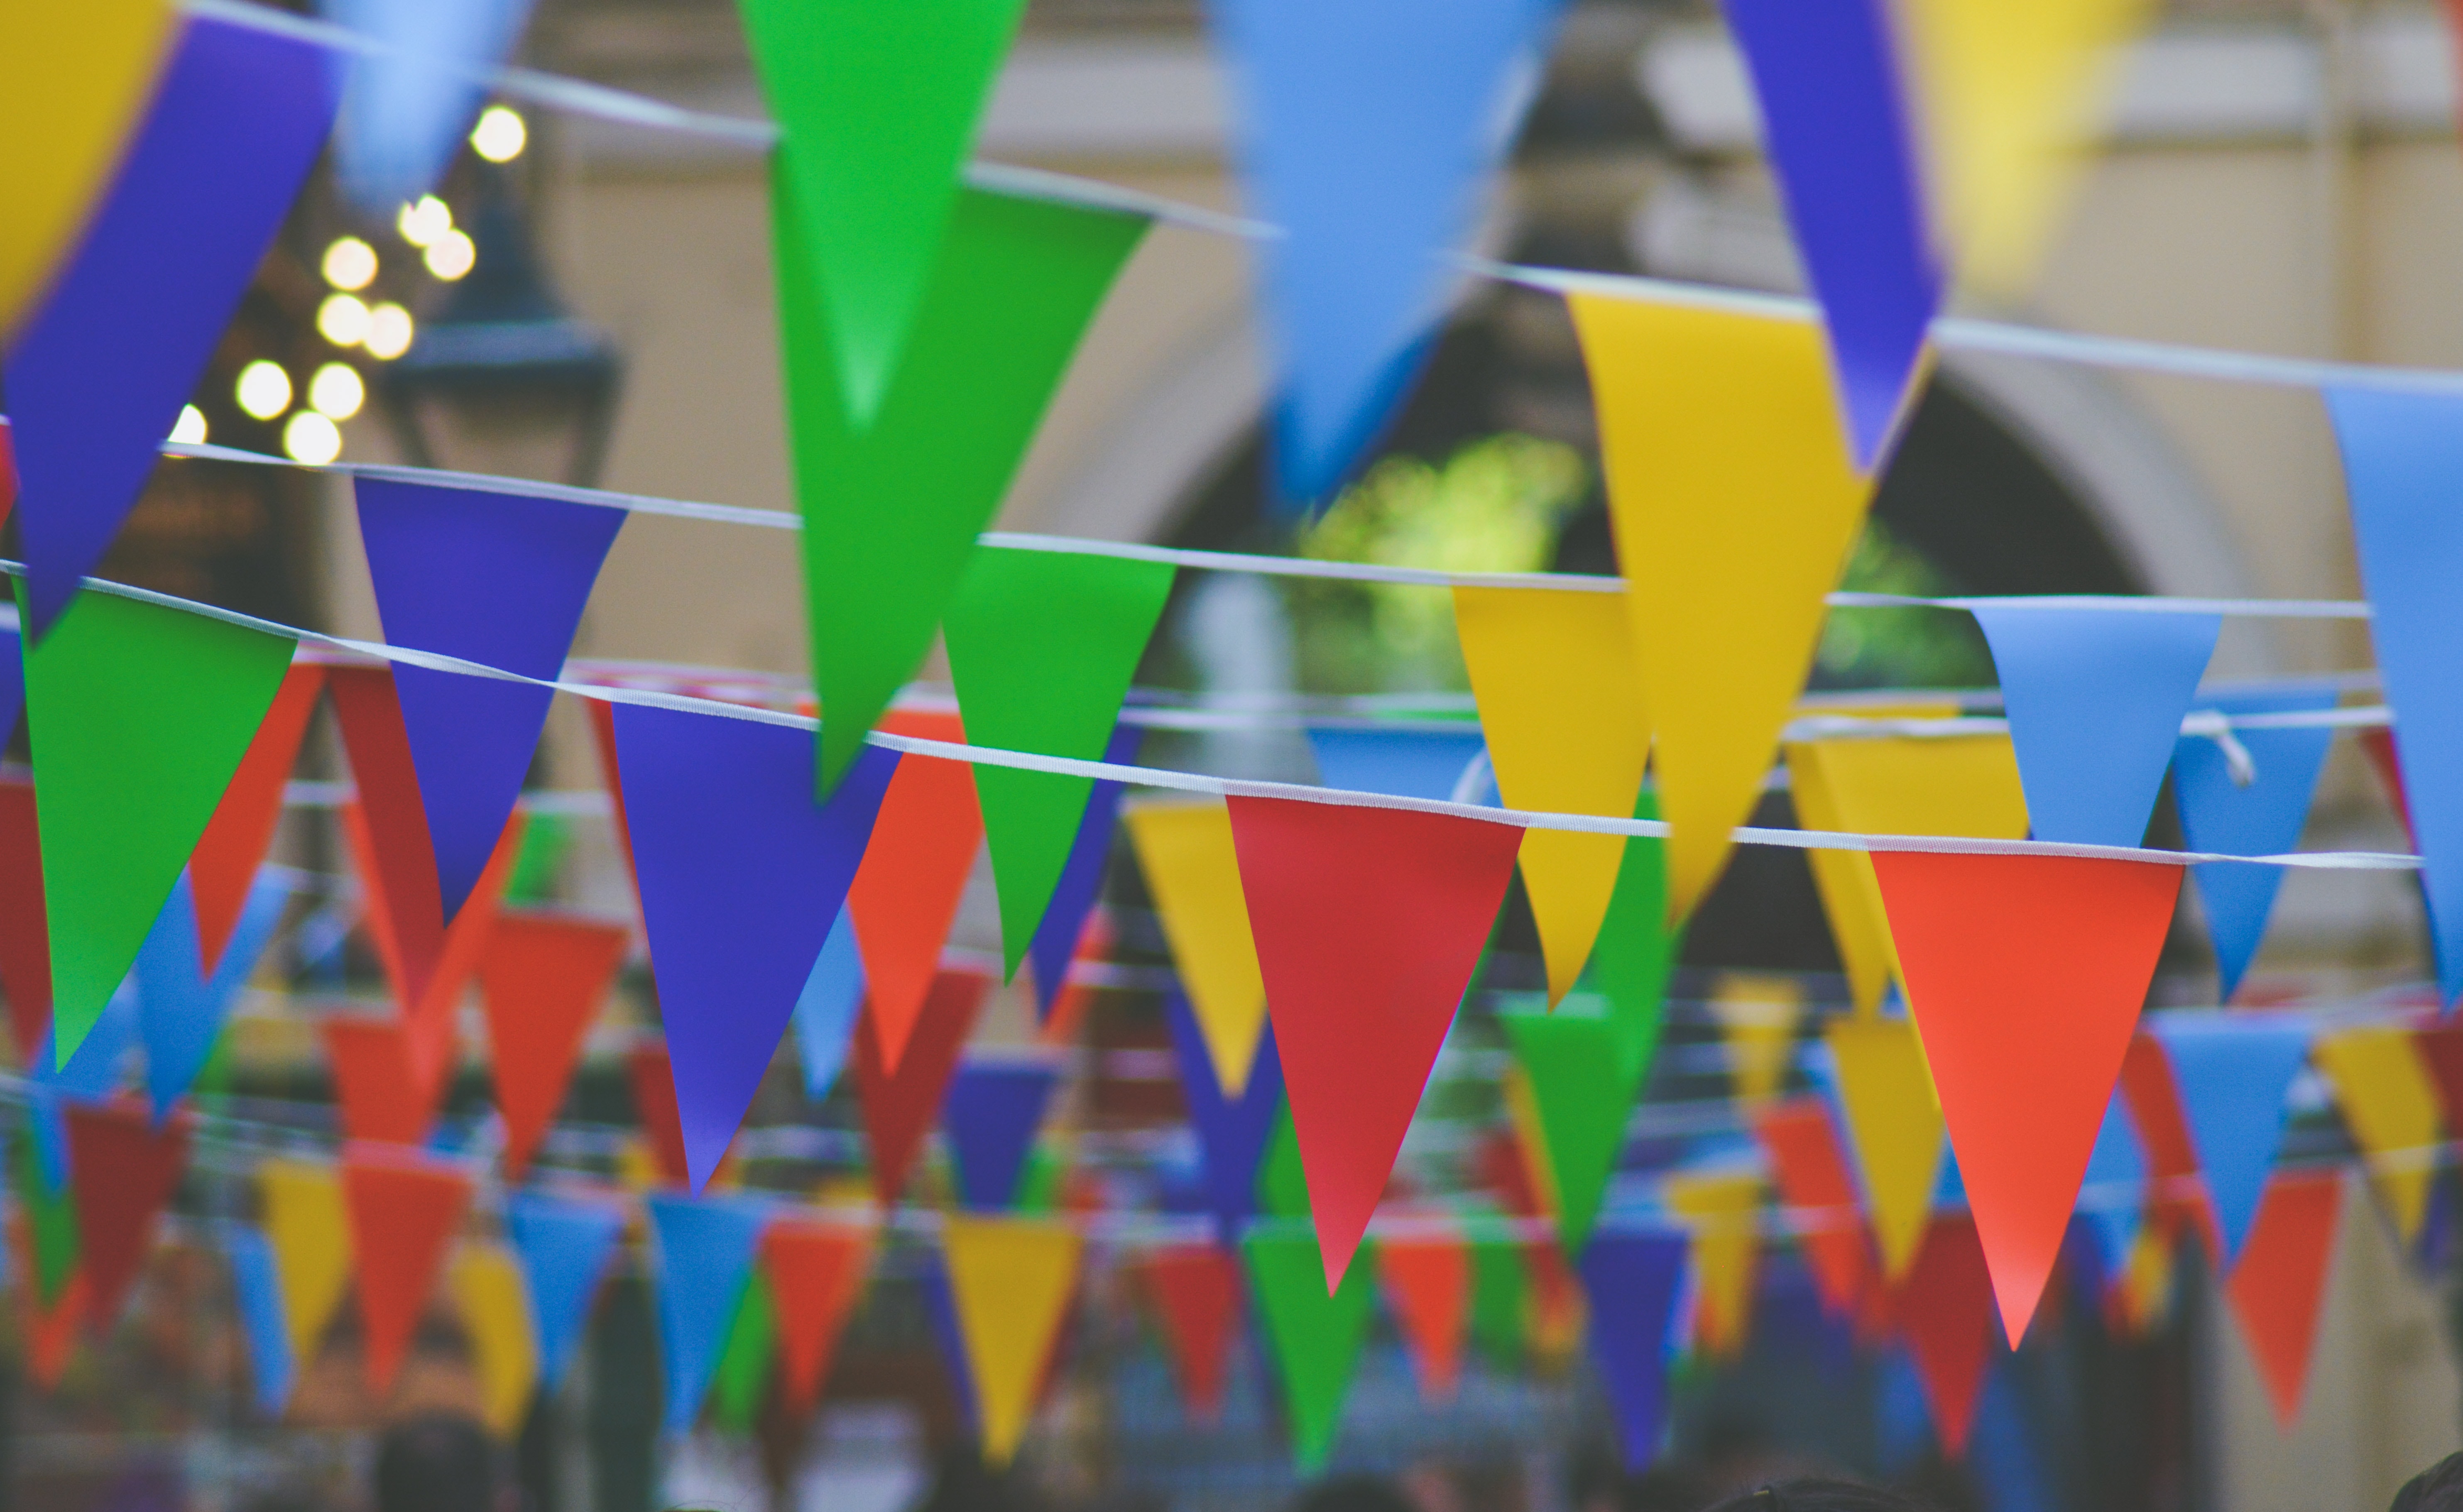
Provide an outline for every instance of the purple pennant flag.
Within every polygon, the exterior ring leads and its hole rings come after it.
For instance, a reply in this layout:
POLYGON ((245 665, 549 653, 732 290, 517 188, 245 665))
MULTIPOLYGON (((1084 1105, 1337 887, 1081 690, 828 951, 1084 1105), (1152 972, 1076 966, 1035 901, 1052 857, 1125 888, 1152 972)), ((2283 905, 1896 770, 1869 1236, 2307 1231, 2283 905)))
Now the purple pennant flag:
MULTIPOLYGON (((1096 780, 1073 846, 1029 949, 1039 1019, 1048 1019, 1099 894, 1115 839, 1124 783, 1096 780)), ((1108 765, 1128 765, 1133 761, 1144 733, 1140 726, 1117 725, 1101 758, 1108 765)))
POLYGON ((1029 1154, 1057 1078, 1056 1067, 1044 1060, 970 1058, 961 1064, 951 1080, 943 1110, 944 1129, 951 1143, 963 1205, 973 1210, 1001 1210, 1014 1203, 1029 1154))
POLYGON ((1763 119, 1766 149, 1780 182, 1799 249, 1820 304, 1856 462, 1864 470, 1875 467, 1889 443, 1941 299, 1943 281, 1922 202, 1914 139, 1884 0, 1727 0, 1729 22, 1753 75, 1763 119))
POLYGON ((1655 1458, 1665 1427, 1669 1343, 1689 1246, 1685 1237, 1671 1233, 1605 1229, 1597 1231, 1578 1263, 1587 1294, 1592 1352, 1613 1408, 1623 1458, 1629 1468, 1640 1469, 1655 1458))
POLYGON ((812 734, 754 720, 621 703, 613 710, 619 773, 692 1184, 698 1191, 721 1159, 770 1063, 864 853, 898 755, 879 747, 866 747, 828 804, 816 807, 811 788, 812 734))
POLYGON ((159 454, 331 129, 337 104, 328 60, 316 45, 252 29, 190 15, 114 185, 46 301, 7 355, 5 382, 23 491, 18 509, 34 634, 44 635, 109 546, 150 476, 159 454))
POLYGON ((0 629, 0 745, 4 745, 13 735, 15 727, 24 710, 26 688, 21 634, 16 628, 0 629))
MULTIPOLYGON (((543 680, 557 679, 604 557, 628 515, 621 509, 520 493, 446 487, 360 478, 355 484, 364 550, 386 638, 391 645, 449 657, 543 680)), ((554 695, 546 686, 397 663, 393 675, 436 861, 446 918, 457 912, 485 869, 518 798, 554 695)))
POLYGON ((1237 1246, 1243 1222, 1256 1212, 1258 1174, 1283 1097, 1283 1080, 1271 1024, 1264 1024, 1244 1091, 1236 1100, 1226 1098, 1203 1034, 1184 995, 1176 989, 1165 994, 1167 1020, 1173 1037, 1192 1129, 1197 1136, 1210 1210, 1217 1220, 1217 1242, 1228 1249, 1237 1246))

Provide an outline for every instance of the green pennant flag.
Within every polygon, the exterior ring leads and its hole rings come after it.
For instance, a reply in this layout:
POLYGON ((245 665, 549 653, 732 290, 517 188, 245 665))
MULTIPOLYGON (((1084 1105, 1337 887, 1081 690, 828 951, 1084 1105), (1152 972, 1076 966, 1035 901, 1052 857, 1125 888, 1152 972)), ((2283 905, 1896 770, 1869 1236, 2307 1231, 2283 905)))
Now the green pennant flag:
MULTIPOLYGON (((1116 726, 1122 703, 1174 584, 1175 569, 1166 564, 1093 555, 986 547, 977 550, 966 567, 943 625, 949 662, 969 741, 977 745, 1091 761, 1101 759, 1116 726)), ((1014 977, 1028 950, 1070 854, 1093 789, 1093 779, 978 765, 974 776, 997 889, 1007 977, 1014 977)))
POLYGON ((1622 1149, 1634 1096, 1623 1024, 1588 994, 1570 994, 1553 1014, 1542 1010, 1503 1011, 1497 1015, 1532 1090, 1558 1206, 1558 1242, 1569 1259, 1579 1257, 1587 1242, 1606 1185, 1622 1149))
POLYGON ((800 506, 814 677, 821 706, 817 790, 826 799, 880 715, 926 653, 981 530, 998 506, 1088 322, 1148 225, 1144 217, 972 190, 960 193, 911 334, 877 412, 866 425, 852 421, 831 348, 832 329, 791 145, 773 163, 774 228, 787 409, 800 506))
POLYGON ((16 1141, 11 1163, 19 1201, 25 1216, 39 1301, 46 1308, 55 1302, 73 1275, 80 1256, 81 1247, 73 1193, 66 1185, 54 1192, 45 1182, 39 1156, 30 1136, 16 1141))
MULTIPOLYGON (((1610 1019, 1619 1028, 1619 1051, 1627 1084, 1627 1102, 1641 1093, 1662 1033, 1665 994, 1683 941, 1684 925, 1667 923, 1668 881, 1663 838, 1635 836, 1627 842, 1607 910, 1585 974, 1585 984, 1607 999, 1610 1019)), ((1634 813, 1639 820, 1659 818, 1655 792, 1645 789, 1634 813)))
POLYGON ((57 1065, 71 1058, 125 976, 242 760, 289 667, 294 641, 180 610, 98 592, 79 594, 48 636, 26 653, 27 717, 35 767, 36 808, 54 986, 54 1048, 57 1065))
POLYGON ((1470 1307, 1470 1333, 1474 1345, 1499 1372, 1515 1370, 1522 1362, 1528 1335, 1528 1282, 1525 1262, 1515 1242, 1503 1238, 1474 1239, 1471 1251, 1472 1286, 1470 1307))
MULTIPOLYGON (((1282 1234, 1251 1233, 1242 1243, 1266 1336, 1281 1380, 1291 1429, 1296 1462, 1304 1474, 1322 1468, 1328 1458, 1347 1390, 1371 1319, 1375 1264, 1354 1264, 1331 1297, 1326 1291, 1324 1266, 1313 1230, 1297 1230, 1282 1234)), ((1363 1242, 1359 1256, 1373 1262, 1372 1241, 1363 1242)))
POLYGON ((1312 1217, 1306 1177, 1287 1099, 1277 1105, 1274 1128, 1258 1168, 1257 1186, 1259 1213, 1269 1218, 1309 1220, 1312 1217))
POLYGON ((776 1342, 776 1304, 766 1273, 756 1268, 743 1287, 712 1379, 712 1418, 721 1431, 746 1436, 752 1432, 772 1371, 776 1342))
POLYGON ((982 111, 1024 8, 1024 0, 943 0, 930 4, 849 0, 740 0, 755 69, 788 147, 839 389, 859 422, 875 415, 926 300, 934 260, 948 227, 982 111))

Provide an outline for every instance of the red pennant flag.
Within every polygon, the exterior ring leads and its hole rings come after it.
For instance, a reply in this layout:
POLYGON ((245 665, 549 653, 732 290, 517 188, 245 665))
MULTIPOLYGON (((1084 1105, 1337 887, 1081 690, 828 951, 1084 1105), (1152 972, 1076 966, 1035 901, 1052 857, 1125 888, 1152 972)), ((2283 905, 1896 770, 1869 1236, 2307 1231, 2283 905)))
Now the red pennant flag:
POLYGON ((2450 1140, 2463 1143, 2463 1024, 2439 1024, 2417 1030, 2414 1039, 2439 1098, 2450 1140))
MULTIPOLYGON (((28 1285, 19 1288, 25 1336, 25 1359, 27 1372, 45 1392, 55 1391, 73 1355, 77 1336, 77 1326, 86 1311, 89 1285, 81 1266, 72 1272, 48 1308, 39 1298, 39 1287, 28 1285)), ((31 1241, 21 1222, 15 1225, 22 1270, 32 1275, 31 1241)))
POLYGON ((2124 1060, 2120 1085, 2147 1156, 2149 1196, 2145 1208, 2147 1220, 2160 1224, 2169 1242, 2187 1225, 2205 1238, 2210 1255, 2221 1256, 2222 1246, 2211 1205, 2203 1199, 2197 1161, 2167 1050, 2151 1035, 2135 1035, 2124 1060))
POLYGON ((389 1148, 354 1145, 346 1148, 340 1171, 350 1226, 363 1334, 363 1371, 374 1396, 385 1399, 425 1313, 448 1246, 461 1229, 474 1188, 470 1177, 457 1165, 389 1148))
POLYGON ((490 1034, 496 1101, 507 1131, 502 1157, 505 1178, 517 1181, 562 1103, 591 1023, 605 1001, 628 944, 629 929, 599 921, 536 913, 502 914, 496 920, 479 962, 478 974, 490 1034))
POLYGON ((1954 1460, 1963 1457, 1993 1344, 1994 1290, 1974 1220, 1967 1213, 1943 1213, 1933 1217, 1921 1248, 1897 1292, 1895 1311, 1930 1412, 1944 1456, 1954 1460))
POLYGON ((520 847, 528 817, 518 810, 511 816, 486 866, 464 905, 445 932, 439 956, 425 992, 409 1002, 403 1016, 414 1056, 423 1077, 448 1077, 456 1059, 460 1004, 465 990, 476 973, 496 926, 502 895, 520 847))
MULTIPOLYGON (((878 1026, 884 1069, 896 1072, 940 970, 940 959, 984 834, 971 768, 967 763, 909 755, 900 762, 883 799, 868 848, 847 896, 865 973, 867 996, 864 1017, 878 1026)), ((881 722, 883 730, 916 738, 963 744, 966 736, 957 714, 895 711, 881 722)))
POLYGON ((1770 1158, 1781 1200, 1788 1210, 1825 1310, 1835 1317, 1854 1318, 1876 1265, 1856 1182, 1843 1155, 1827 1105, 1820 1097, 1800 1097, 1768 1105, 1753 1117, 1754 1132, 1770 1158))
POLYGON ((31 1065, 49 1032, 52 1003, 52 979, 33 786, 25 779, 0 778, 0 985, 8 992, 11 1027, 21 1064, 31 1065))
POLYGON ((891 1071, 884 1058, 875 1014, 867 1010, 858 1017, 855 1063, 859 1096, 866 1128, 875 1193, 883 1208, 895 1203, 926 1134, 938 1119, 952 1071, 991 983, 987 978, 970 973, 944 972, 935 979, 912 1028, 907 1053, 891 1071))
POLYGON ((1458 1389, 1471 1287, 1471 1259, 1468 1245, 1458 1234, 1381 1238, 1374 1254, 1379 1277, 1411 1359, 1422 1400, 1432 1405, 1451 1401, 1458 1389))
POLYGON ((763 1234, 762 1248, 775 1311, 784 1399, 789 1419, 802 1419, 817 1404, 840 1335, 868 1281, 873 1240, 870 1226, 794 1217, 775 1218, 763 1234))
POLYGON ((2173 864, 2035 855, 1876 853, 1873 856, 1911 1009, 1924 1044, 2010 1339, 2022 1338, 2053 1268, 2174 909, 2184 869, 2173 864))
POLYGON ((1157 1312, 1168 1356, 1189 1418, 1209 1425, 1219 1421, 1228 1376, 1230 1346, 1237 1331, 1243 1281, 1237 1259, 1214 1244, 1173 1245, 1151 1253, 1144 1266, 1144 1279, 1157 1312))
POLYGON ((614 729, 614 704, 602 700, 584 700, 604 788, 611 804, 615 830, 630 875, 634 878, 638 912, 638 872, 630 840, 629 827, 625 812, 614 729))
POLYGON ((294 663, 190 858, 188 867, 197 918, 203 970, 209 974, 220 961, 272 839, 300 744, 324 684, 326 668, 316 663, 294 663))
POLYGON ((2276 1175, 2267 1187, 2243 1250, 2225 1285, 2259 1370, 2280 1427, 2289 1434, 2300 1413, 2342 1205, 2343 1181, 2338 1170, 2276 1175))
POLYGON ((178 1186, 186 1163, 191 1121, 184 1112, 157 1130, 144 1104, 131 1097, 101 1105, 70 1104, 64 1111, 77 1225, 79 1268, 88 1283, 86 1319, 96 1333, 106 1332, 119 1318, 125 1296, 148 1257, 158 1218, 178 1186))
POLYGON ((368 925, 401 1004, 415 1004, 425 991, 444 947, 445 921, 433 851, 405 730, 389 667, 335 667, 328 670, 328 685, 357 789, 357 801, 345 814, 345 824, 366 890, 368 925))
POLYGON ((2391 725, 2363 728, 2359 733, 2359 742, 2376 772, 2406 832, 2408 845, 2416 852, 2418 848, 2405 782, 2397 754, 2391 725))
POLYGON ((1524 832, 1514 826, 1411 810, 1233 796, 1229 803, 1242 882, 1329 1287, 1337 1289, 1382 1195, 1403 1139, 1501 903, 1524 832))
POLYGON ((422 1076, 407 1030, 399 1022, 338 1014, 322 1020, 321 1027, 335 1082, 346 1139, 412 1146, 425 1145, 434 1123, 444 1087, 444 1079, 422 1076))
POLYGON ((627 1078, 643 1135, 663 1181, 673 1186, 689 1187, 689 1168, 682 1133, 680 1111, 674 1088, 670 1059, 664 1041, 645 1041, 629 1049, 626 1059, 627 1078))

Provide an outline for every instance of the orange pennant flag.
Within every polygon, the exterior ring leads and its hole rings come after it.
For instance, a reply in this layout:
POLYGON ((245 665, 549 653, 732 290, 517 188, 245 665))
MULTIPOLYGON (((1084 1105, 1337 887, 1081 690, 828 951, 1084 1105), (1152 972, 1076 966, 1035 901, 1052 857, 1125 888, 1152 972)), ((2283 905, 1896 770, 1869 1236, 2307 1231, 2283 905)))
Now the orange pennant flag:
POLYGON ((1433 1405, 1451 1401, 1458 1391, 1471 1289, 1470 1249, 1458 1232, 1382 1237, 1374 1249, 1379 1277, 1411 1360, 1422 1401, 1433 1405))
POLYGON ((2227 1294, 2257 1365, 2280 1428, 2288 1434, 2299 1421, 2342 1209, 2343 1179, 2340 1170, 2278 1174, 2269 1183, 2241 1253, 2226 1284, 2227 1294))
POLYGON ((802 1215, 774 1218, 762 1235, 762 1255, 775 1307, 781 1382, 788 1418, 798 1420, 809 1415, 819 1399, 839 1337, 867 1286, 876 1227, 868 1219, 839 1221, 802 1215))
POLYGON ((1824 1307, 1834 1317, 1851 1317, 1877 1268, 1856 1188, 1828 1109, 1820 1097, 1799 1097, 1770 1105, 1751 1116, 1752 1129, 1773 1165, 1776 1182, 1824 1307))
POLYGON ((1876 853, 1873 857, 1918 1025, 2009 1337, 2022 1338, 2053 1268, 2173 913, 2184 870, 2175 864, 2037 855, 1876 853))
POLYGON ((341 1164, 341 1180, 357 1265, 357 1283, 363 1334, 363 1373, 372 1393, 381 1400, 387 1397, 434 1291, 446 1255, 462 1225, 475 1184, 460 1166, 382 1145, 347 1145, 341 1164))
POLYGON ((628 928, 585 918, 527 912, 501 916, 480 959, 478 973, 492 1050, 491 1067, 499 1111, 505 1125, 503 1170, 508 1180, 518 1180, 562 1103, 591 1023, 607 997, 629 942, 628 928))
POLYGON ((291 668, 187 863, 198 926, 202 970, 212 973, 235 928, 273 836, 299 745, 324 684, 325 667, 316 663, 296 663, 291 668))
POLYGON ((1994 1287, 1973 1220, 1966 1213, 1945 1213, 1934 1217, 1913 1267, 1897 1291, 1896 1312, 1945 1456, 1953 1460, 1963 1458, 1988 1364, 1993 1353, 1994 1287))
POLYGON ((409 1033, 399 1021, 335 1014, 324 1019, 320 1026, 336 1086, 344 1135, 347 1139, 416 1146, 425 1143, 434 1123, 446 1079, 421 1075, 409 1033))
MULTIPOLYGON (((863 963, 867 995, 864 1015, 877 1026, 884 1068, 895 1073, 938 973, 941 958, 984 836, 971 765, 945 759, 909 755, 901 758, 883 801, 868 847, 848 893, 848 905, 863 963)), ((913 738, 964 745, 963 724, 954 713, 895 711, 881 720, 883 731, 913 738)))

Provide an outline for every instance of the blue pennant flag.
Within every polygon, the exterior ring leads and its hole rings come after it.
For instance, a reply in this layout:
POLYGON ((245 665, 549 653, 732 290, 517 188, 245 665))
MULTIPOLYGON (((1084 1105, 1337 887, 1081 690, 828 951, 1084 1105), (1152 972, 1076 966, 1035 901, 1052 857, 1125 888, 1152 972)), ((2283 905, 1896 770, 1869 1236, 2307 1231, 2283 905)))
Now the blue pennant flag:
POLYGON ((1604 1228, 1596 1231, 1578 1263, 1587 1296, 1591 1350, 1609 1397, 1624 1463, 1635 1469, 1646 1465, 1656 1457, 1665 1431, 1669 1350, 1689 1247, 1683 1234, 1604 1228))
POLYGON ((1467 724, 1459 730, 1417 728, 1392 729, 1314 726, 1307 731, 1322 786, 1332 788, 1444 801, 1477 801, 1476 775, 1470 768, 1485 755, 1485 743, 1476 724, 1467 724))
POLYGON ((12 737, 23 712, 26 699, 26 685, 21 637, 18 629, 12 625, 0 628, 0 745, 12 737))
MULTIPOLYGON (((1097 902, 1117 832, 1119 811, 1126 788, 1122 782, 1095 781, 1071 851, 1028 951, 1039 1020, 1048 1019, 1083 935, 1087 919, 1097 902)), ((1102 758, 1109 765, 1132 765, 1144 732, 1139 725, 1117 725, 1102 758)))
POLYGON ((842 906, 808 974, 794 1009, 795 1031, 808 1097, 817 1103, 827 1097, 845 1067, 858 1015, 865 996, 865 978, 850 912, 842 906))
POLYGON ((1997 669, 2035 838, 2053 842, 2134 847, 2141 844, 2181 728, 2220 632, 2219 616, 2128 610, 2082 610, 2030 606, 2020 602, 1973 608, 1997 669))
POLYGON ((34 636, 44 635, 109 547, 153 473, 160 453, 330 133, 336 103, 326 57, 316 45, 259 29, 190 15, 116 178, 45 301, 21 329, 5 361, 5 387, 22 491, 16 509, 34 636))
POLYGON ((861 863, 898 756, 878 746, 864 749, 827 804, 814 804, 811 782, 814 736, 805 730, 751 720, 625 703, 615 705, 614 725, 621 789, 692 1183, 698 1191, 722 1158, 775 1053, 861 863))
MULTIPOLYGON (((602 561, 628 514, 623 509, 518 493, 433 486, 360 477, 355 483, 360 529, 380 616, 390 645, 463 659, 543 681, 558 678, 602 561)), ((435 857, 445 916, 454 917, 489 863, 529 772, 554 693, 546 686, 397 663, 393 678, 435 857)))
POLYGON ((249 1352, 254 1403, 262 1416, 279 1418, 287 1407, 294 1389, 295 1372, 275 1249, 262 1231, 250 1225, 228 1221, 216 1230, 231 1270, 238 1316, 249 1352))
POLYGON ((1943 274, 1929 230, 1907 91, 1897 61, 1886 0, 1727 0, 1728 20, 1755 80, 1769 158, 1780 183, 1797 242, 1820 306, 1855 462, 1868 471, 1881 462, 1923 367, 1929 326, 1942 299, 1943 274))
POLYGON ((664 1428, 672 1436, 690 1431, 723 1350, 736 1309, 751 1274, 769 1214, 768 1204, 745 1199, 693 1199, 654 1193, 645 1199, 654 1235, 653 1261, 665 1386, 664 1428))
POLYGON ((624 1212, 614 1204, 525 1193, 510 1197, 505 1205, 504 1226, 516 1253, 530 1299, 542 1388, 551 1392, 558 1389, 586 1331, 595 1301, 626 1223, 624 1212))
POLYGON ((1264 1023, 1246 1086, 1237 1100, 1227 1099, 1195 1015, 1180 990, 1165 993, 1166 1015, 1174 1044, 1192 1130, 1196 1135, 1210 1212, 1216 1220, 1218 1242, 1228 1249, 1239 1244, 1242 1223, 1256 1213, 1258 1176, 1283 1098, 1283 1079, 1271 1023, 1264 1023))
POLYGON ((334 22, 382 43, 381 52, 348 57, 336 146, 337 177, 345 193, 361 211, 389 218, 397 205, 429 192, 443 177, 481 104, 483 89, 476 81, 506 59, 519 38, 531 10, 531 0, 326 0, 320 9, 334 22))
POLYGON ((2452 769, 2463 757, 2463 682, 2454 673, 2463 662, 2463 617, 2454 613, 2453 587, 2463 579, 2463 512, 2454 508, 2458 482, 2463 480, 2463 395, 2338 387, 2323 395, 2341 445, 2363 582, 2373 612, 2371 631, 2388 705, 2394 712, 2393 739, 2423 871, 2443 1000, 2450 1005, 2463 993, 2463 785, 2452 769))
POLYGON ((1537 83, 1558 0, 1500 0, 1430 6, 1419 0, 1215 0, 1210 16, 1229 67, 1239 121, 1238 153, 1250 210, 1284 233, 1265 245, 1264 296, 1280 375, 1273 447, 1280 500, 1301 509, 1323 503, 1387 426, 1417 379, 1460 273, 1447 259, 1471 234, 1485 186, 1502 159, 1537 83))
POLYGON ((2080 1209, 2095 1236, 2097 1252, 2107 1276, 2125 1274, 2141 1223, 2149 1168, 2147 1153, 2124 1096, 2116 1091, 2108 1106, 2082 1179, 2080 1209))
MULTIPOLYGON (((2246 759, 2246 768, 2235 767, 2230 750, 2212 737, 2182 736, 2173 758, 2174 794, 2189 850, 2213 853, 2265 855, 2292 852, 2302 832, 2334 731, 2320 727, 2234 728, 2230 736, 2246 759)), ((2221 978, 2219 1000, 2230 1001, 2258 948, 2284 872, 2280 867, 2214 862, 2192 869, 2221 978)), ((2201 696, 2194 707, 2234 717, 2316 712, 2334 708, 2339 698, 2333 685, 2321 684, 2260 692, 2201 696)))
POLYGON ((252 883, 224 954, 211 974, 201 970, 202 951, 190 880, 185 871, 141 947, 133 969, 140 1032, 144 1045, 148 1093, 157 1123, 165 1118, 202 1071, 232 1005, 280 925, 291 896, 290 884, 272 875, 262 875, 252 883))
POLYGON ((2179 1100, 2223 1241, 2225 1266, 2236 1260, 2251 1229, 2281 1143, 2289 1088, 2305 1065, 2314 1030, 2305 1020, 2274 1015, 2162 1014, 2148 1020, 2169 1058, 2179 1100))
POLYGON ((960 1064, 949 1084, 943 1110, 944 1129, 950 1142, 963 1205, 975 1210, 1002 1210, 1015 1202, 1028 1157, 1057 1078, 1057 1068, 1048 1060, 969 1058, 960 1064))

